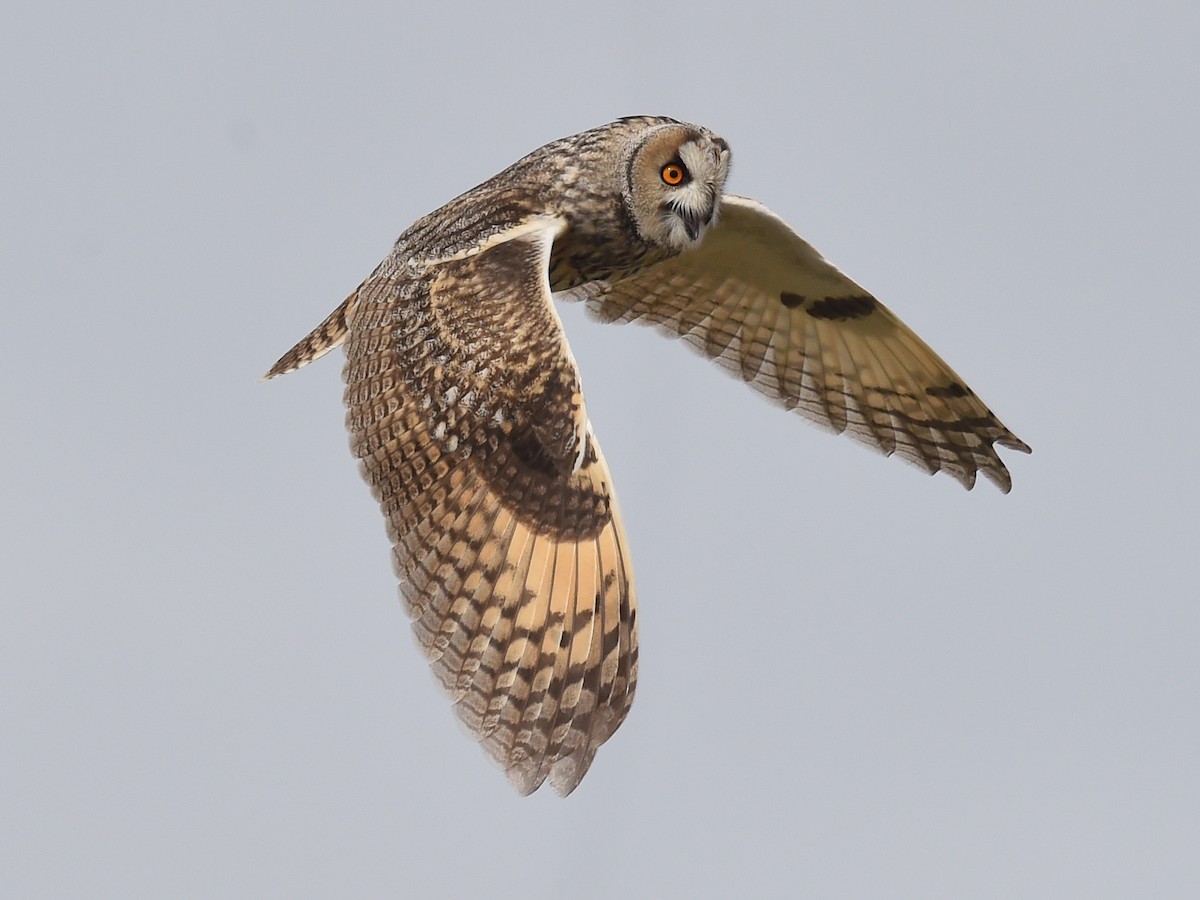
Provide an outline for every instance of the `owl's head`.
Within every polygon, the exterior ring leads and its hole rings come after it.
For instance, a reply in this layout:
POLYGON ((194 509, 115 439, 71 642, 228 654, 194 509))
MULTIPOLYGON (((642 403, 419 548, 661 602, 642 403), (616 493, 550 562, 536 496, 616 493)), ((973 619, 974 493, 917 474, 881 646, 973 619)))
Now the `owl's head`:
POLYGON ((715 222, 730 163, 729 146, 723 139, 699 127, 675 123, 650 127, 633 148, 625 169, 627 200, 641 237, 649 242, 676 251, 686 250, 700 242, 707 228, 715 222))

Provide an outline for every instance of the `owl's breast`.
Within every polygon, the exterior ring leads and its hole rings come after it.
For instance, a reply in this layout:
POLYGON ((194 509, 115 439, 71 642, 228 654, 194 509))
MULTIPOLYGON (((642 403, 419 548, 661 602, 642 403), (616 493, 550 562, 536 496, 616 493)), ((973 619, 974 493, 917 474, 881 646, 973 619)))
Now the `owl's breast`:
POLYGON ((563 291, 591 281, 613 281, 632 274, 664 258, 664 252, 620 228, 597 229, 586 226, 573 226, 554 243, 549 264, 550 289, 555 292, 563 291))

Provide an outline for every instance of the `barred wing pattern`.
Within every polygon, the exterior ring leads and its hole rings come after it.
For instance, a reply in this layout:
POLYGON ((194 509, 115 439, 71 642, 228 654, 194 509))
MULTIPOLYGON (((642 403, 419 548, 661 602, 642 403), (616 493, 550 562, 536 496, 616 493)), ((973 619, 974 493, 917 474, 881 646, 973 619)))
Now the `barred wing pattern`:
POLYGON ((826 261, 780 219, 756 201, 725 194, 720 207, 720 220, 697 247, 614 282, 594 282, 564 293, 566 299, 586 300, 592 312, 605 321, 640 321, 683 339, 761 392, 820 425, 850 436, 888 455, 894 453, 931 473, 944 470, 971 489, 979 470, 1007 493, 1012 487, 1009 473, 993 447, 994 442, 1027 453, 1030 448, 1009 431, 941 358, 876 299, 826 261))
POLYGON ((632 703, 637 673, 636 613, 631 569, 607 466, 588 424, 576 368, 551 301, 546 265, 553 239, 564 228, 561 219, 539 216, 450 259, 415 267, 385 264, 359 289, 346 343, 346 403, 353 450, 385 516, 405 605, 418 640, 462 720, 523 794, 533 792, 548 777, 558 793, 569 794, 584 776, 597 749, 618 727, 632 703))
POLYGON ((359 289, 356 289, 319 325, 275 363, 271 369, 261 380, 268 380, 295 371, 320 358, 343 343, 348 332, 348 320, 357 301, 359 289))

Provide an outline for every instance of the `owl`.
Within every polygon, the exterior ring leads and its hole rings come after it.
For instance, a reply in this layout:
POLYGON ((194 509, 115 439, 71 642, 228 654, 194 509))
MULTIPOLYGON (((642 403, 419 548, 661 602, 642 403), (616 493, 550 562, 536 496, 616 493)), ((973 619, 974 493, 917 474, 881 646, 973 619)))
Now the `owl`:
POLYGON ((592 427, 580 377, 553 301, 583 301, 604 322, 644 322, 686 342, 788 410, 931 472, 945 471, 970 489, 980 471, 1007 493, 1012 482, 993 444, 1029 452, 946 363, 867 291, 845 276, 762 204, 724 192, 731 160, 727 142, 705 128, 664 117, 631 117, 549 143, 407 228, 382 262, 329 317, 276 363, 266 378, 294 371, 344 342, 347 422, 352 452, 384 515, 401 596, 419 644, 462 720, 523 794, 549 782, 562 795, 572 792, 630 709, 638 676, 637 610, 629 551, 608 466, 592 427))

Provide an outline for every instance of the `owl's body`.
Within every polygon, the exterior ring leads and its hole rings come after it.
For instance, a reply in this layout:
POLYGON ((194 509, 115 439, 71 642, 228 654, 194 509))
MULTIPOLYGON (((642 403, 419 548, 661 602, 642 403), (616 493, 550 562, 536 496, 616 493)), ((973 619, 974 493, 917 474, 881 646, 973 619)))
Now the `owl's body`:
POLYGON ((946 469, 970 487, 979 469, 1007 490, 1010 481, 992 442, 1027 450, 921 340, 758 203, 722 194, 730 157, 726 142, 704 129, 663 118, 641 117, 621 120, 547 145, 408 228, 381 265, 325 322, 277 363, 269 376, 291 372, 345 340, 347 423, 355 456, 385 515, 403 596, 419 642, 462 719, 523 793, 536 789, 548 776, 562 794, 571 791, 629 710, 637 675, 636 611, 630 563, 608 470, 590 425, 576 368, 551 298, 584 299, 603 319, 648 321, 690 342, 766 394, 820 423, 932 470, 946 469))
MULTIPOLYGON (((588 281, 607 279, 638 266, 649 256, 660 258, 661 250, 639 238, 633 216, 623 199, 627 192, 623 184, 628 174, 612 163, 635 149, 648 128, 664 128, 683 135, 699 130, 662 117, 638 117, 623 120, 547 144, 480 185, 416 222, 398 238, 389 260, 421 263, 467 252, 489 238, 507 231, 534 216, 562 216, 567 227, 554 243, 550 266, 552 291, 562 291, 588 281)), ((725 142, 706 132, 702 132, 726 150, 725 142)))

